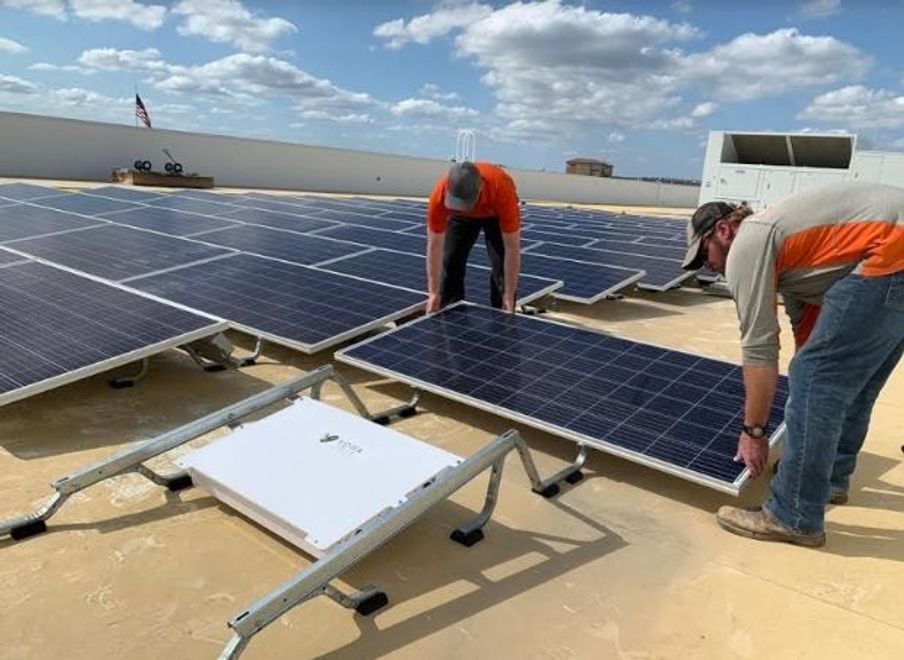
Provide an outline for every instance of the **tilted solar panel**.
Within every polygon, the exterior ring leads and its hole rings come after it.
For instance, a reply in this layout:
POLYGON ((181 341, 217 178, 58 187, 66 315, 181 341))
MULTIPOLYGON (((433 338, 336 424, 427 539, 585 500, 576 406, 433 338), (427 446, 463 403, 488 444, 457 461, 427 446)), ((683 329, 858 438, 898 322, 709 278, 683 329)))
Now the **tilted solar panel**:
POLYGON ((244 225, 207 233, 196 238, 202 241, 224 247, 237 249, 247 253, 283 260, 304 265, 313 265, 338 258, 360 253, 369 249, 361 246, 318 236, 306 235, 258 226, 244 225))
POLYGON ((0 207, 0 242, 16 241, 21 239, 51 234, 102 225, 102 220, 83 217, 70 213, 24 204, 17 204, 0 207))
MULTIPOLYGON (((734 461, 743 415, 743 384, 740 366, 637 342, 534 317, 506 314, 496 310, 462 303, 337 352, 335 359, 466 403, 725 492, 737 493, 746 480, 745 466, 734 461)), ((782 419, 788 383, 782 378, 771 413, 774 429, 782 419)), ((778 441, 782 435, 778 429, 771 440, 778 441)))

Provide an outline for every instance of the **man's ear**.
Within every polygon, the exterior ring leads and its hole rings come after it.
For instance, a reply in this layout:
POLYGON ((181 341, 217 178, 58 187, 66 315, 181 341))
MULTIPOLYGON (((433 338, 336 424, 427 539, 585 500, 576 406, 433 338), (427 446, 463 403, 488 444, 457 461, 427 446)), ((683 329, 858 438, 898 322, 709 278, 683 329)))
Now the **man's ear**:
POLYGON ((715 229, 720 239, 725 240, 733 238, 734 234, 734 226, 729 221, 724 220, 717 221, 715 229))

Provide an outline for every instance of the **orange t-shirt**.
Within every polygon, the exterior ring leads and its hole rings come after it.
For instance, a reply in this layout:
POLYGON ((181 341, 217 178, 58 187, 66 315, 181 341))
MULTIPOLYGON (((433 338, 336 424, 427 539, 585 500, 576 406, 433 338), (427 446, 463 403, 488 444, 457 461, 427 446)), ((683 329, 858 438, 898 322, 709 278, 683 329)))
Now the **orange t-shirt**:
POLYGON ((479 162, 474 164, 478 169, 482 182, 482 188, 475 206, 468 212, 448 210, 444 205, 448 175, 443 175, 436 184, 430 196, 427 209, 427 223, 429 230, 435 233, 444 233, 449 216, 457 216, 471 218, 481 218, 498 217, 501 231, 508 234, 520 229, 520 216, 519 203, 514 181, 502 168, 489 163, 479 162))

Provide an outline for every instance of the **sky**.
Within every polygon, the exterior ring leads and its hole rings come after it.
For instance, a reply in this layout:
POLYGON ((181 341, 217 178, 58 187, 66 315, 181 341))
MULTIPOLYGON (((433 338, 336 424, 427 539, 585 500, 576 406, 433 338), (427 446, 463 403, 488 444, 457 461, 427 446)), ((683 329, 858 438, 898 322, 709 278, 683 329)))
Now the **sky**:
POLYGON ((139 91, 155 127, 444 159, 455 156, 457 131, 474 130, 477 158, 525 169, 562 171, 568 157, 592 157, 613 162, 616 175, 700 179, 706 138, 709 130, 855 132, 861 147, 904 151, 904 51, 901 47, 904 0, 633 0, 577 3, 570 0, 523 2, 336 0, 263 1, 257 0, 0 0, 0 110, 134 124, 134 91, 139 91))

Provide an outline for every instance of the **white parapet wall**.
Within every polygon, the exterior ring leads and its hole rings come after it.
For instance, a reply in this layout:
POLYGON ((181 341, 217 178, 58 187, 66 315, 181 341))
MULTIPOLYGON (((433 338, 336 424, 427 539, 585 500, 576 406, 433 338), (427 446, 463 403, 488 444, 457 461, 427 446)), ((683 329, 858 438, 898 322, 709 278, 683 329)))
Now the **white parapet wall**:
MULTIPOLYGON (((347 193, 426 196, 437 178, 450 166, 447 161, 216 135, 136 127, 0 111, 0 176, 9 177, 108 181, 114 168, 129 168, 136 159, 150 160, 160 172, 166 159, 161 150, 167 147, 184 166, 186 171, 214 177, 218 186, 245 187, 347 193)), ((694 207, 700 190, 696 187, 652 182, 591 177, 507 168, 516 182, 522 199, 562 202, 671 207, 694 207)))

